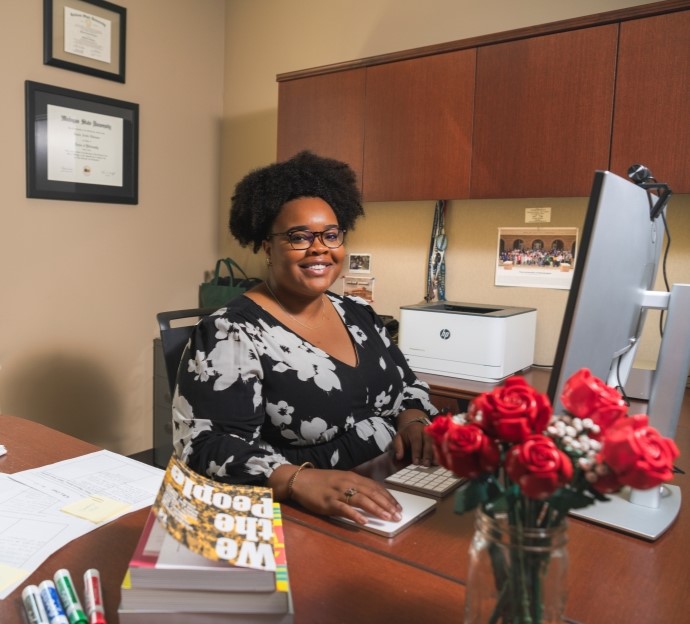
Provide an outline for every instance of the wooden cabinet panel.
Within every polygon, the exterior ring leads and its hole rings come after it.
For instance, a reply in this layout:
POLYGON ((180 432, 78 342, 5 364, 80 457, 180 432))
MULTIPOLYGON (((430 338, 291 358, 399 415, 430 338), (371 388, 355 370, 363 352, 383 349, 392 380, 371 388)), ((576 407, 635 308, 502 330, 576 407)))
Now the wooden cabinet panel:
POLYGON ((470 49, 369 67, 367 71, 364 160, 364 198, 368 201, 423 200, 465 198, 469 197, 469 171, 472 143, 472 124, 476 50, 470 49))
POLYGON ((621 23, 621 30, 611 160, 611 171, 625 176, 630 165, 640 162, 650 168, 659 181, 668 183, 676 193, 690 193, 690 11, 685 11, 621 23))
POLYGON ((466 411, 468 403, 468 399, 461 399, 456 397, 452 397, 439 394, 430 394, 430 401, 439 411, 440 414, 449 411, 453 414, 458 414, 466 411))
POLYGON ((614 81, 618 26, 614 24, 547 35, 482 47, 478 51, 473 160, 470 196, 476 198, 565 196, 586 196, 590 193, 594 170, 608 168, 613 108, 614 81))
POLYGON ((610 169, 624 176, 632 163, 642 162, 677 192, 690 193, 690 169, 687 165, 690 140, 690 1, 670 0, 603 14, 377 57, 279 76, 278 159, 282 160, 305 148, 343 160, 355 169, 366 201, 433 200, 440 199, 571 196, 589 196, 595 169, 610 169))
POLYGON ((309 149, 319 155, 334 158, 348 163, 356 173, 361 189, 364 133, 365 68, 356 69, 308 77, 279 83, 277 160, 284 160, 305 149, 309 149))

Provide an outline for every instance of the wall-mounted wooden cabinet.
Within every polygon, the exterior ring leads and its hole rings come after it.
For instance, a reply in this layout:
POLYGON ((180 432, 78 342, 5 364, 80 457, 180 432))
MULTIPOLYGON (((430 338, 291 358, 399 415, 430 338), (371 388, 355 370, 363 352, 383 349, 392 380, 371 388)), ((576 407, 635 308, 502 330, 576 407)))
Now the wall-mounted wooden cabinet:
POLYGON ((674 0, 490 36, 356 62, 357 67, 338 66, 279 76, 278 151, 279 161, 305 148, 348 161, 357 173, 366 201, 423 200, 475 198, 589 196, 595 169, 610 169, 624 176, 632 163, 642 162, 678 193, 690 193, 690 8, 689 1, 674 0))
POLYGON ((471 197, 478 198, 561 196, 584 196, 590 193, 594 170, 608 167, 613 103, 618 25, 609 25, 537 37, 478 48, 477 83, 475 98, 475 129, 472 156, 471 197))
POLYGON ((392 200, 420 200, 469 197, 476 50, 472 49, 385 64, 367 68, 364 158, 364 198, 369 201, 392 200))
POLYGON ((279 86, 278 130, 278 160, 283 160, 304 149, 348 162, 358 176, 365 201, 469 197, 469 185, 472 133, 472 110, 475 75, 475 50, 466 50, 420 59, 411 59, 368 68, 356 69, 281 82, 279 86))
POLYGON ((662 182, 667 182, 676 193, 690 193, 690 11, 687 11, 621 23, 620 49, 616 89, 616 105, 614 117, 611 156, 611 170, 624 176, 629 166, 635 163, 645 164, 662 182))
POLYGON ((309 149, 322 156, 334 158, 348 163, 354 170, 361 185, 364 141, 364 113, 366 68, 361 68, 287 81, 279 83, 278 128, 278 143, 277 156, 279 161, 284 160, 305 149, 309 149))

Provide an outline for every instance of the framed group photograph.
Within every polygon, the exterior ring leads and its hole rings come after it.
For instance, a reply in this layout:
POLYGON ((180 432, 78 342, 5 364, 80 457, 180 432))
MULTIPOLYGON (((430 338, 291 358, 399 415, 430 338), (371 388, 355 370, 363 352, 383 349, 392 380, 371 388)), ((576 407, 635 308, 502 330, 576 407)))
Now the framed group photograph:
POLYGON ((495 286, 505 286, 539 288, 549 288, 567 290, 571 287, 578 246, 578 227, 546 227, 524 226, 522 227, 503 227, 498 229, 498 235, 495 280, 495 286))
POLYGON ((63 200, 129 204, 138 204, 138 161, 139 105, 26 80, 25 87, 26 109, 26 163, 27 197, 63 200))
POLYGON ((125 79, 126 43, 126 9, 104 0, 44 0, 44 63, 50 65, 124 83, 125 79))

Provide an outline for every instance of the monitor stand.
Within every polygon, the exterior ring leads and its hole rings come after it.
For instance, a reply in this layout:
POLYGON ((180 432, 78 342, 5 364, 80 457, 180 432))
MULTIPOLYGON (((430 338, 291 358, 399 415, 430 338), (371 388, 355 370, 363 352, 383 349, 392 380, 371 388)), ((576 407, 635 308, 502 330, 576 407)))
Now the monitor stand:
POLYGON ((681 492, 679 486, 665 485, 650 491, 633 490, 628 488, 617 494, 609 495, 609 502, 597 502, 589 507, 570 511, 571 516, 586 520, 640 537, 652 541, 661 536, 671 525, 679 513, 681 504, 681 492), (647 506, 640 499, 657 498, 658 506, 647 506))
MULTIPOLYGON (((690 364, 690 325, 687 321, 690 316, 690 284, 674 284, 666 299, 666 304, 652 307, 667 309, 668 313, 656 368, 653 374, 647 411, 650 424, 664 436, 674 438, 684 396, 690 364)), ((626 489, 619 494, 611 495, 609 501, 596 503, 586 508, 571 511, 570 515, 623 531, 650 540, 655 540, 669 528, 679 513, 681 502, 681 489, 673 485, 665 485, 648 491, 626 489)))
POLYGON ((654 373, 654 370, 650 370, 637 368, 632 368, 629 374, 624 387, 625 394, 630 400, 645 401, 649 401, 651 390, 654 373))

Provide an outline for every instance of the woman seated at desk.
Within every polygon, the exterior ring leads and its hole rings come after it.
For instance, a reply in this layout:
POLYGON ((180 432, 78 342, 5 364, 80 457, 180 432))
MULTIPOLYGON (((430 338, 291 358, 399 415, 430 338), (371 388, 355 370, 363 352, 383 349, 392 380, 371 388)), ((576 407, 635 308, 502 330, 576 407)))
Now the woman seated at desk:
POLYGON ((397 519, 401 507, 381 484, 352 472, 352 468, 392 448, 398 460, 409 454, 413 462, 429 464, 433 455, 431 443, 423 431, 429 416, 437 412, 429 401, 428 386, 416 378, 371 307, 360 299, 343 297, 328 291, 339 275, 345 259, 344 237, 363 211, 353 172, 346 164, 304 152, 289 160, 253 171, 237 184, 230 211, 230 231, 241 245, 263 250, 268 268, 267 279, 198 324, 182 357, 173 404, 174 446, 179 457, 198 473, 229 483, 271 486, 276 500, 293 499, 315 513, 346 516, 360 523, 366 522, 355 506, 387 520, 397 519))

